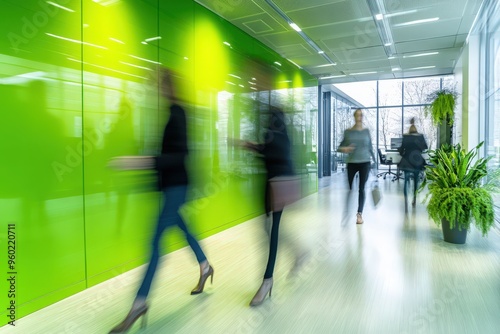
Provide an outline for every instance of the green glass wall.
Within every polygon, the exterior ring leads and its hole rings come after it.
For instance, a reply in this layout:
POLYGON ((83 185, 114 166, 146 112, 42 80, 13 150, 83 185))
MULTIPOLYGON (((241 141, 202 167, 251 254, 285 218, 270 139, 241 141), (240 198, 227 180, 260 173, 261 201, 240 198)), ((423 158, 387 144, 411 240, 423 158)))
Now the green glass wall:
MULTIPOLYGON (((124 0, 90 0, 24 1, 0 0, 0 26, 3 32, 0 38, 0 155, 0 236, 4 279, 0 280, 0 316, 6 324, 14 307, 17 319, 91 286, 138 266, 147 260, 147 248, 160 204, 154 172, 148 171, 117 172, 107 167, 108 160, 118 155, 157 155, 164 125, 168 117, 167 102, 158 96, 157 66, 167 66, 175 71, 178 93, 187 109, 191 151, 189 164, 192 184, 189 201, 182 213, 196 234, 202 238, 262 214, 263 166, 255 156, 232 145, 234 139, 260 141, 270 103, 279 105, 285 110, 293 147, 295 169, 303 175, 303 195, 317 191, 317 175, 307 170, 306 165, 315 159, 317 96, 316 80, 227 22, 192 1, 124 0)), ((164 253, 186 246, 179 233, 173 230, 164 240, 164 253)))

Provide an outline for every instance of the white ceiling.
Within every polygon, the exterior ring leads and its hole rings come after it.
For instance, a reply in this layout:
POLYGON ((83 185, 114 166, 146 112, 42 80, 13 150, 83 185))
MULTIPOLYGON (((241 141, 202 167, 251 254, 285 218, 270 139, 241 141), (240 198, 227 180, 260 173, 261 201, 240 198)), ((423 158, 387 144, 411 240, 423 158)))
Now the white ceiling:
POLYGON ((219 15, 269 47, 281 55, 297 64, 311 74, 319 78, 327 76, 341 76, 343 77, 319 80, 322 84, 357 81, 451 74, 458 59, 467 36, 483 0, 273 0, 274 4, 289 18, 299 26, 305 34, 335 62, 336 66, 317 67, 329 63, 326 59, 307 43, 266 0, 195 0, 200 4, 219 15), (381 2, 385 7, 386 20, 393 38, 396 54, 394 59, 389 59, 367 2, 381 2), (406 22, 439 17, 438 21, 409 25, 399 25, 406 22), (407 57, 415 54, 437 52, 437 54, 417 57, 407 57), (436 67, 423 69, 415 68, 435 66, 436 67), (370 74, 358 74, 365 72, 377 72, 370 74))

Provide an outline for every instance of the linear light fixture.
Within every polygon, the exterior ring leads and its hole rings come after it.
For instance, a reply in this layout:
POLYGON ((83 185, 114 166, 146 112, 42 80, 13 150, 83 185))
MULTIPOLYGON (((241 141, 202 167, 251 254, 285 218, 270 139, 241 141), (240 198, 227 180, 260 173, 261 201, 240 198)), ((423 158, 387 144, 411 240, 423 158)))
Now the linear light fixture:
POLYGON ((386 14, 385 6, 383 0, 366 0, 374 21, 376 27, 380 38, 382 42, 385 52, 388 57, 392 56, 396 54, 396 50, 394 46, 394 42, 388 20, 387 21, 386 14))
POLYGON ((419 67, 409 68, 409 70, 413 70, 424 69, 429 69, 437 67, 433 65, 434 66, 425 66, 419 67))
POLYGON ((102 49, 107 49, 107 48, 102 46, 90 43, 64 37, 49 33, 46 33, 46 35, 56 38, 64 40, 75 43, 86 45, 102 49))
POLYGON ((155 40, 159 40, 163 37, 159 36, 154 36, 156 37, 153 37, 145 39, 146 42, 150 42, 155 40))
POLYGON ((116 43, 125 44, 124 42, 115 38, 109 37, 110 40, 116 42, 116 43))
POLYGON ((51 1, 46 1, 46 3, 59 8, 69 12, 75 12, 74 10, 70 9, 59 4, 55 3, 51 1))
MULTIPOLYGON (((329 57, 329 56, 324 53, 320 53, 322 50, 318 45, 305 34, 302 30, 298 30, 294 28, 301 37, 319 54, 330 63, 333 65, 337 65, 338 64, 329 57)), ((278 14, 293 28, 292 24, 294 24, 292 20, 271 0, 265 0, 266 3, 278 14)), ((298 26, 297 27, 300 29, 298 26)))
POLYGON ((332 64, 323 64, 325 65, 320 65, 316 66, 316 68, 320 68, 324 67, 335 66, 332 64))
POLYGON ((293 22, 289 22, 289 24, 295 31, 300 32, 302 31, 300 27, 295 23, 293 22))
POLYGON ((291 60, 289 59, 287 59, 288 61, 300 69, 301 69, 303 68, 291 60))
POLYGON ((137 59, 141 60, 155 64, 161 64, 161 62, 154 61, 149 59, 143 58, 137 56, 131 55, 128 56, 135 58, 136 59, 137 59))
POLYGON ((379 72, 374 71, 367 71, 369 72, 364 72, 352 73, 349 75, 360 75, 375 74, 379 72))
POLYGON ((426 52, 428 53, 424 53, 409 55, 404 55, 403 58, 411 58, 416 57, 427 56, 439 54, 439 52, 426 52))
POLYGON ((86 65, 91 66, 92 66, 110 71, 135 77, 143 79, 148 79, 145 77, 136 75, 121 71, 95 64, 86 62, 76 59, 70 57, 66 58, 71 61, 72 61, 86 65))
POLYGON ((120 1, 121 0, 110 0, 106 1, 102 0, 93 0, 93 2, 97 3, 103 6, 108 6, 116 3, 120 1))
POLYGON ((412 21, 396 24, 394 25, 395 27, 412 25, 424 23, 438 21, 439 19, 439 17, 435 17, 433 18, 425 19, 412 21))
POLYGON ((152 69, 147 67, 137 65, 129 63, 123 61, 119 61, 120 63, 130 66, 146 70, 152 71, 152 69))
POLYGON ((318 78, 321 80, 327 79, 338 78, 347 76, 345 75, 333 75, 331 76, 326 76, 318 78))
POLYGON ((234 74, 230 74, 228 75, 238 79, 240 79, 242 78, 234 74))

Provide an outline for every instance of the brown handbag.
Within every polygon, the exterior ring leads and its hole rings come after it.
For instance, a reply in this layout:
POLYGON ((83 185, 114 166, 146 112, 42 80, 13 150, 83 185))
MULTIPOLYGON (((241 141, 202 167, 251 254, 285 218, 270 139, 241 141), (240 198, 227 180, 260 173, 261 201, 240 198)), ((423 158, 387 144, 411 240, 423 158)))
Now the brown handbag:
POLYGON ((291 204, 295 202, 301 198, 301 180, 300 176, 280 176, 269 179, 269 183, 270 191, 271 210, 274 212, 282 211, 285 206, 291 204))

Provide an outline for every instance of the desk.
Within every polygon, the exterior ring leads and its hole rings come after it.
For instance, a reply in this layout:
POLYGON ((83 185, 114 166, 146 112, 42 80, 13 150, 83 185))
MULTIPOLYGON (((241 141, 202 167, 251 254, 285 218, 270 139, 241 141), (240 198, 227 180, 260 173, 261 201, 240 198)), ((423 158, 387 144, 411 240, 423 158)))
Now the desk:
POLYGON ((399 163, 401 160, 401 156, 399 152, 393 152, 387 151, 385 155, 386 155, 386 160, 389 160, 393 162, 393 164, 399 164, 399 163))

